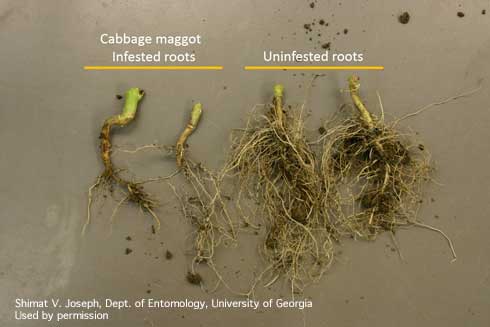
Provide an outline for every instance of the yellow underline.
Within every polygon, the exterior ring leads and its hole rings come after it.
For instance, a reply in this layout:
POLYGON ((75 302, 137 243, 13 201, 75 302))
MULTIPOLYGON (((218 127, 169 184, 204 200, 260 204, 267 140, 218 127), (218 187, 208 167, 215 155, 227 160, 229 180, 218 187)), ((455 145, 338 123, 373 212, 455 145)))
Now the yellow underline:
POLYGON ((245 66, 244 69, 247 70, 384 70, 384 66, 245 66))
POLYGON ((83 66, 84 70, 223 70, 223 66, 83 66))

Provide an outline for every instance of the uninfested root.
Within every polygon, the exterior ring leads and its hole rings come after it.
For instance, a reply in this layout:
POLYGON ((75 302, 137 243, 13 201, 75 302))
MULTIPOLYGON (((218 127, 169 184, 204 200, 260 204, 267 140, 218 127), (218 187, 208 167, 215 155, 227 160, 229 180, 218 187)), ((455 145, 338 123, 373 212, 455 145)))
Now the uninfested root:
MULTIPOLYGON (((359 78, 353 75, 349 80, 349 89, 352 99, 359 114, 357 117, 339 118, 330 121, 325 127, 329 135, 325 139, 321 167, 322 177, 327 190, 324 204, 336 208, 337 217, 335 223, 335 229, 341 234, 356 238, 375 239, 378 234, 384 231, 395 233, 398 227, 404 225, 429 226, 416 222, 418 208, 422 202, 422 186, 430 180, 431 167, 429 154, 423 145, 413 143, 414 136, 410 133, 401 134, 395 127, 397 121, 390 123, 384 123, 384 112, 380 121, 365 106, 359 95, 359 78)), ((444 233, 454 254, 452 243, 444 233)), ((429 228, 442 233, 439 229, 429 228)))
POLYGON ((225 166, 225 175, 236 178, 241 196, 237 201, 237 208, 250 208, 250 212, 241 211, 244 217, 257 216, 260 224, 266 225, 266 236, 261 247, 261 252, 267 264, 269 277, 275 281, 280 276, 284 276, 290 281, 293 292, 300 292, 306 284, 320 277, 332 261, 333 250, 329 231, 330 227, 328 216, 322 209, 320 205, 321 184, 317 174, 315 156, 304 135, 303 111, 285 111, 283 103, 283 86, 275 85, 273 104, 269 113, 261 114, 253 112, 245 127, 235 139, 230 158, 225 166))

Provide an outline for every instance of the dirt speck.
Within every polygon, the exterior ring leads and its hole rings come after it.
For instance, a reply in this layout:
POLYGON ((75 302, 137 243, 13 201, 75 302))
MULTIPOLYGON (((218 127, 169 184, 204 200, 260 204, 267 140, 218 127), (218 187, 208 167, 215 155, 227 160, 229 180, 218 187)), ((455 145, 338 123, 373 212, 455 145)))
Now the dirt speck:
POLYGON ((197 273, 193 273, 189 271, 186 276, 186 280, 191 284, 196 285, 200 285, 202 281, 202 279, 201 275, 197 273))
POLYGON ((123 98, 123 96, 119 94, 117 94, 116 96, 116 100, 117 99, 119 100, 123 98))
POLYGON ((486 14, 486 10, 484 8, 481 12, 482 15, 485 15, 486 14))
POLYGON ((318 129, 319 134, 324 135, 326 132, 326 130, 323 126, 318 129))
POLYGON ((168 250, 167 250, 165 254, 165 257, 167 260, 171 260, 173 257, 173 253, 168 250))
POLYGON ((466 15, 464 13, 460 11, 460 12, 457 13, 457 16, 460 18, 462 18, 466 15))
POLYGON ((128 235, 125 239, 128 241, 131 241, 133 239, 129 236, 128 235))
POLYGON ((129 248, 126 248, 125 253, 127 255, 128 255, 133 252, 133 250, 129 248))
POLYGON ((322 44, 322 48, 328 50, 330 50, 331 42, 327 42, 327 43, 322 44))
POLYGON ((409 22, 410 18, 410 14, 407 12, 406 12, 402 13, 402 14, 398 16, 398 21, 402 24, 407 24, 409 22))
POLYGON ((155 234, 156 232, 155 226, 153 225, 151 225, 151 230, 152 234, 155 234))
POLYGON ((309 6, 311 6, 309 7, 313 9, 315 7, 315 3, 313 2, 311 2, 309 6))
POLYGON ((348 30, 346 27, 343 31, 344 34, 348 34, 348 30))

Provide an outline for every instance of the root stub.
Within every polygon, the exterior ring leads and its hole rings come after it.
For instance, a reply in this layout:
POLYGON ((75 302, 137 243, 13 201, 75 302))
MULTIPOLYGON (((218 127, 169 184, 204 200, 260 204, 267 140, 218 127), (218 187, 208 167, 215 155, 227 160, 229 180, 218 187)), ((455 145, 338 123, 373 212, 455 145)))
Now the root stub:
POLYGON ((192 109, 191 116, 189 122, 184 130, 181 134, 176 144, 176 160, 178 168, 182 168, 184 164, 184 154, 186 142, 188 138, 194 131, 197 127, 201 117, 202 113, 202 107, 201 103, 196 103, 192 109))

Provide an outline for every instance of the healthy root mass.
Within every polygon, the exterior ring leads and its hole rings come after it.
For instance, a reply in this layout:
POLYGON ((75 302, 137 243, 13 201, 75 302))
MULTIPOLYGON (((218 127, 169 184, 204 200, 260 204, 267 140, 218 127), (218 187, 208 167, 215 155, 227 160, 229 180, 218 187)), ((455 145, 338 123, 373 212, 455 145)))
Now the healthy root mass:
POLYGON ((441 233, 448 241, 454 258, 457 258, 451 241, 441 230, 417 221, 417 213, 423 197, 422 186, 430 180, 431 167, 429 154, 423 145, 414 142, 415 138, 412 133, 400 133, 397 127, 400 119, 385 124, 382 104, 380 99, 381 119, 377 118, 368 110, 359 96, 360 83, 358 76, 350 76, 349 81, 349 91, 358 113, 345 118, 337 117, 325 124, 326 133, 321 164, 321 174, 326 186, 325 204, 336 211, 335 231, 343 235, 358 238, 373 240, 383 231, 389 231, 393 235, 399 227, 413 225, 430 229, 441 233))
MULTIPOLYGON (((329 221, 321 205, 321 180, 317 173, 315 156, 305 137, 303 110, 286 110, 283 104, 283 85, 275 85, 273 104, 266 113, 253 111, 245 127, 235 139, 230 157, 225 169, 226 175, 237 178, 239 187, 237 204, 242 211, 245 222, 249 225, 248 216, 258 217, 258 224, 265 225, 266 235, 262 242, 261 251, 267 265, 266 271, 273 282, 280 276, 284 275, 291 283, 291 288, 293 292, 301 291, 307 283, 320 277, 332 261, 333 255, 329 221), (254 208, 246 213, 245 206, 254 208)), ((264 279, 267 274, 260 274, 264 279)))

